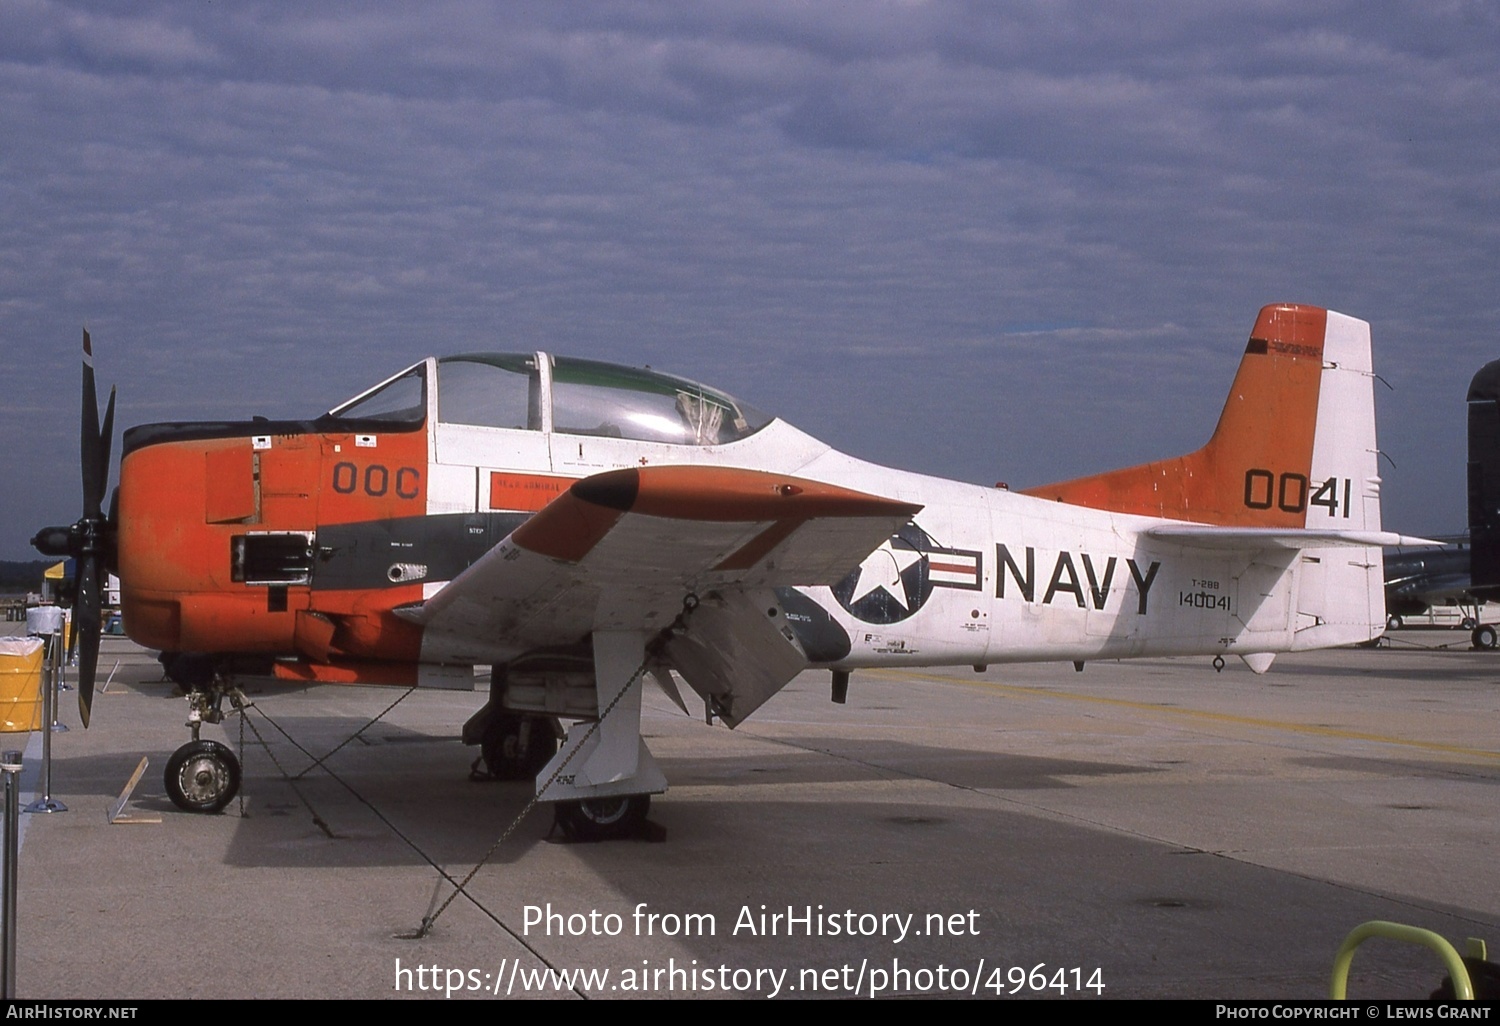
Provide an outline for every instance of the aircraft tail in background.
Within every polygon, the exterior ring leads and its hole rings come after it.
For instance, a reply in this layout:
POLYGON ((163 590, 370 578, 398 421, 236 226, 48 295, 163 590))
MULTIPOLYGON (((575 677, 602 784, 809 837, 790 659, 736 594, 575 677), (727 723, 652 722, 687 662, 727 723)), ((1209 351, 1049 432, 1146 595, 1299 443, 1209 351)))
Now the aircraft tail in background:
POLYGON ((1500 587, 1500 359, 1486 365, 1475 374, 1468 391, 1468 454, 1467 477, 1469 518, 1471 587, 1476 594, 1492 598, 1495 593, 1485 594, 1482 589, 1500 587))

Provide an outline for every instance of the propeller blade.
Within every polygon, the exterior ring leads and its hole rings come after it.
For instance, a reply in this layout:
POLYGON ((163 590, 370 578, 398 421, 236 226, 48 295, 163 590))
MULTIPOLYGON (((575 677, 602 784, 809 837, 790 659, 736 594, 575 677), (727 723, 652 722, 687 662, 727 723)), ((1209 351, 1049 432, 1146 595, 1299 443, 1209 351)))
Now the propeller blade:
POLYGON ((81 561, 75 561, 75 578, 72 591, 72 604, 74 611, 72 629, 68 631, 65 659, 68 664, 72 664, 76 653, 79 634, 80 623, 77 610, 80 608, 78 602, 82 583, 76 577, 81 571, 81 561))
POLYGON ((91 342, 87 329, 83 331, 82 400, 80 437, 80 449, 85 519, 100 517, 108 469, 108 456, 100 460, 100 427, 91 342))
POLYGON ((102 625, 101 603, 102 599, 99 579, 100 561, 97 555, 79 559, 77 569, 77 597, 74 608, 74 636, 78 649, 78 694, 80 718, 83 726, 88 728, 96 673, 102 625))
POLYGON ((119 505, 120 490, 117 485, 112 491, 105 526, 105 542, 104 563, 105 573, 118 575, 118 543, 119 505))
POLYGON ((31 541, 45 555, 69 555, 75 559, 74 608, 74 630, 69 643, 69 659, 76 650, 79 662, 79 713, 85 728, 89 723, 102 628, 102 578, 117 561, 118 489, 112 494, 108 518, 101 510, 109 475, 116 393, 111 390, 102 425, 100 421, 91 340, 86 328, 83 333, 80 457, 84 509, 82 517, 69 527, 45 527, 31 541))
POLYGON ((107 482, 112 442, 113 425, 116 397, 116 388, 112 387, 106 407, 106 410, 99 436, 99 449, 101 460, 101 476, 107 482))

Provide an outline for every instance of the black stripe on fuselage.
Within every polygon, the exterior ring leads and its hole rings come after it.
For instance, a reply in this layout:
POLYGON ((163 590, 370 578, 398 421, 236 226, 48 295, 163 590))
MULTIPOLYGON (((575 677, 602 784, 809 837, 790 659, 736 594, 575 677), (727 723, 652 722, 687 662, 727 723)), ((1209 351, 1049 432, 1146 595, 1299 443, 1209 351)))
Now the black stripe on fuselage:
POLYGON ((263 435, 290 436, 332 434, 397 434, 419 431, 425 429, 425 420, 404 421, 397 419, 365 418, 338 418, 325 415, 313 420, 282 420, 256 419, 248 421, 210 422, 169 422, 139 425, 125 431, 122 442, 122 456, 151 445, 180 442, 254 437, 263 435))
POLYGON ((428 515, 322 526, 317 527, 311 586, 314 590, 369 590, 395 587, 425 581, 448 581, 455 577, 521 525, 532 514, 516 512, 489 512, 428 515), (420 568, 416 577, 411 568, 420 568))

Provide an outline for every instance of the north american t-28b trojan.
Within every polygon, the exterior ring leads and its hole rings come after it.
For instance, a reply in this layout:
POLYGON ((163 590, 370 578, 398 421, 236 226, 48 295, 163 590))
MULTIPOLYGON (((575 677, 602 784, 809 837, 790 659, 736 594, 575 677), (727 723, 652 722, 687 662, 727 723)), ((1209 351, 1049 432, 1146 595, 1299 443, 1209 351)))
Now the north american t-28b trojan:
MULTIPOLYGON (((207 662, 197 702, 213 720, 233 668, 255 663, 283 680, 475 688, 475 667, 491 667, 489 699, 464 729, 496 774, 534 777, 575 836, 608 836, 634 829, 666 782, 640 734, 641 689, 650 679, 686 710, 680 681, 723 723, 734 728, 805 668, 830 669, 836 701, 857 668, 1233 653, 1262 673, 1277 653, 1369 641, 1385 627, 1381 546, 1404 540, 1381 529, 1369 325, 1308 305, 1270 305, 1260 311, 1216 430, 1205 446, 1186 456, 1014 493, 899 471, 851 458, 715 389, 649 370, 538 353, 465 355, 423 361, 314 420, 149 424, 125 432, 119 489, 103 512, 114 394, 101 430, 85 335, 82 520, 38 534, 37 547, 78 557, 81 709, 86 722, 97 660, 101 571, 118 569, 125 629, 137 643, 207 662)), ((168 794, 184 809, 221 809, 238 788, 239 768, 227 747, 195 737, 167 765, 168 794)))

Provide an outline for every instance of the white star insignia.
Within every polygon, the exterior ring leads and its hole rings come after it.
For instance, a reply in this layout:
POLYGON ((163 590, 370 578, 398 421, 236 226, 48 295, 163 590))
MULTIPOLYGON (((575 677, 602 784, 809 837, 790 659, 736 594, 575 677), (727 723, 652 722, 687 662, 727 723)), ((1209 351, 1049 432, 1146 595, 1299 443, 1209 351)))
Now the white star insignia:
POLYGON ((921 553, 908 549, 895 549, 888 538, 883 544, 868 555, 860 565, 858 571, 859 575, 849 601, 851 605, 878 589, 883 589, 905 609, 910 609, 910 600, 902 576, 904 571, 922 558, 921 553))

